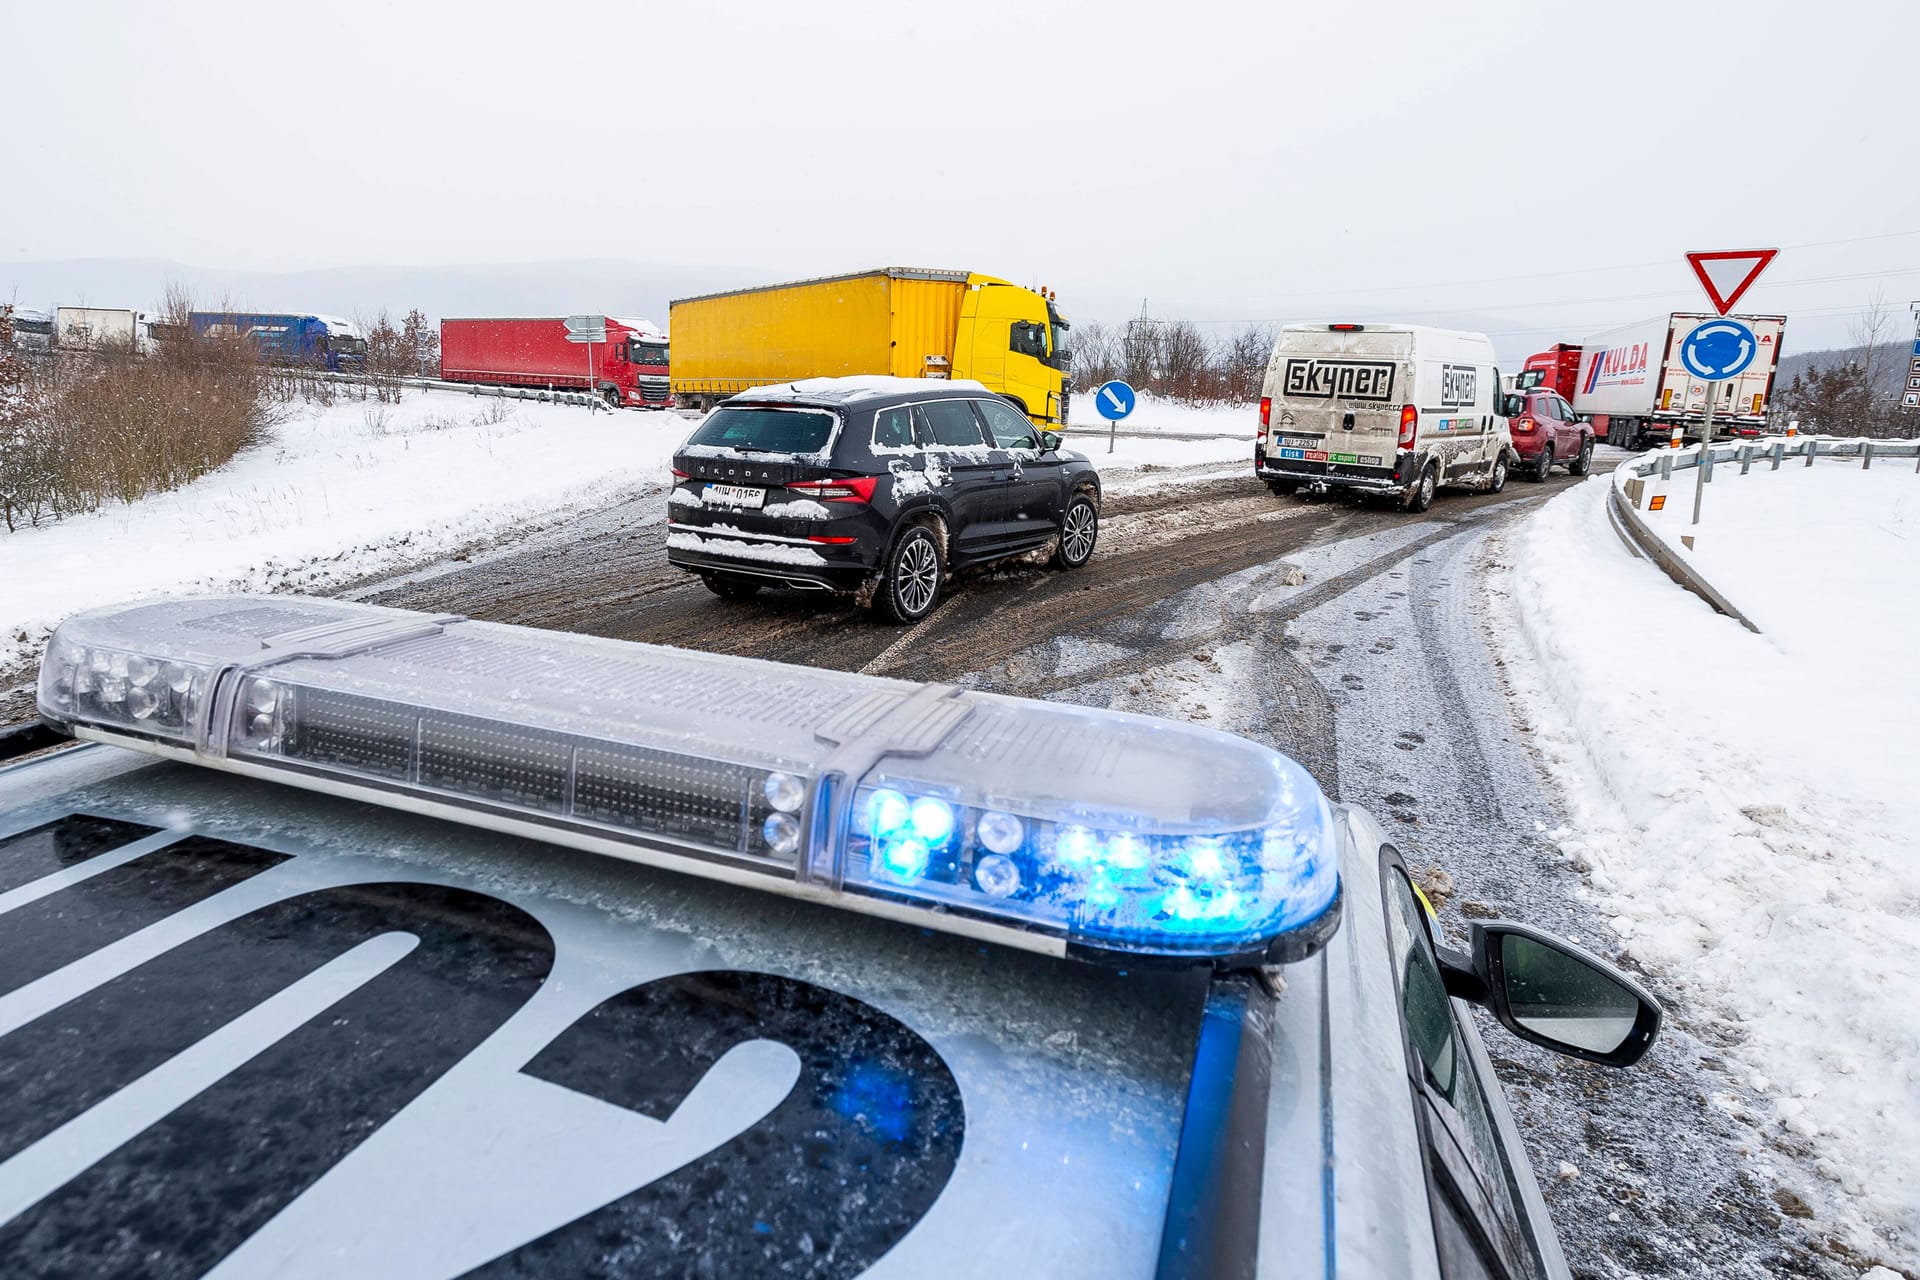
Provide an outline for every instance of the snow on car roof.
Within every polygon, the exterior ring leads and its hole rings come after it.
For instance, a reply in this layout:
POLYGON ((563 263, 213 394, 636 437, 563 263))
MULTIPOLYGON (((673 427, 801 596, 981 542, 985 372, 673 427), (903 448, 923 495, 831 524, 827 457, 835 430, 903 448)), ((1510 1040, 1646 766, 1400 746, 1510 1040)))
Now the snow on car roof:
POLYGON ((756 399, 823 399, 844 401, 881 395, 903 395, 948 388, 971 392, 987 392, 987 388, 977 380, 908 378, 880 375, 854 375, 841 377, 818 377, 770 385, 739 394, 756 399))

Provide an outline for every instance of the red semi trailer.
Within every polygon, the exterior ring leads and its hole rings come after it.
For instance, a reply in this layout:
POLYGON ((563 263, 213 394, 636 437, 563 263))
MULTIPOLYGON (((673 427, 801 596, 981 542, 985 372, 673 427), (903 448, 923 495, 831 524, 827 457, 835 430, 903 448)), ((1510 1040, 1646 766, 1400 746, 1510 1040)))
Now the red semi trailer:
POLYGON ((647 321, 605 317, 606 341, 587 344, 569 342, 563 318, 444 318, 441 323, 441 381, 575 391, 590 390, 602 395, 612 406, 671 408, 668 339, 647 321))

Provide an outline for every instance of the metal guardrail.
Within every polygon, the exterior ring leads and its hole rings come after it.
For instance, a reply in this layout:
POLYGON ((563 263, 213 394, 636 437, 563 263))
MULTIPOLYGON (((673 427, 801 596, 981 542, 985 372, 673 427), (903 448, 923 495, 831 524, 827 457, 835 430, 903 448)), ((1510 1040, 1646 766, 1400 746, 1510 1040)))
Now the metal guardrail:
MULTIPOLYGON (((1878 440, 1861 437, 1805 436, 1735 442, 1663 451, 1656 457, 1630 462, 1617 469, 1616 476, 1668 480, 1676 473, 1706 465, 1705 481, 1711 481, 1715 467, 1738 464, 1739 474, 1746 475, 1755 462, 1766 462, 1774 472, 1791 460, 1810 467, 1817 458, 1860 460, 1864 471, 1877 460, 1916 458, 1915 472, 1920 475, 1920 440, 1878 440)), ((1609 483, 1608 515, 1615 528, 1627 540, 1629 549, 1653 561, 1677 584, 1757 634, 1761 629, 1643 519, 1637 506, 1623 494, 1623 485, 1617 477, 1609 483)))
MULTIPOLYGON (((323 380, 356 385, 377 386, 382 385, 421 390, 438 390, 501 398, 517 399, 592 407, 611 408, 604 396, 588 392, 451 382, 423 377, 385 377, 324 371, 314 371, 309 375, 323 380)), ((669 408, 665 406, 647 406, 655 408, 669 408)))
POLYGON ((1673 473, 1702 465, 1702 455, 1706 455, 1707 478, 1710 482, 1715 469, 1723 463, 1738 463, 1743 476, 1755 461, 1770 462, 1770 470, 1777 470, 1788 460, 1802 460, 1807 467, 1817 458, 1859 458, 1864 469, 1870 469, 1875 459, 1916 458, 1916 473, 1920 475, 1920 439, 1897 440, 1856 437, 1798 436, 1715 444, 1706 452, 1697 447, 1658 451, 1659 456, 1627 464, 1634 474, 1643 478, 1657 474, 1668 479, 1673 473))

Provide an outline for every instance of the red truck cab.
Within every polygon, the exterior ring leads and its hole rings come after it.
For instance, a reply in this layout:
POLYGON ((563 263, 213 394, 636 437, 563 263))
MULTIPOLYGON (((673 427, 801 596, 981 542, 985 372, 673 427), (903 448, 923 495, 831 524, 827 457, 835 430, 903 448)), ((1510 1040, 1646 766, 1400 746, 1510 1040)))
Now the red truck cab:
POLYGON ((1515 382, 1514 390, 1523 393, 1542 388, 1553 391, 1569 402, 1573 400, 1580 370, 1582 349, 1579 345, 1561 343, 1528 357, 1515 382))

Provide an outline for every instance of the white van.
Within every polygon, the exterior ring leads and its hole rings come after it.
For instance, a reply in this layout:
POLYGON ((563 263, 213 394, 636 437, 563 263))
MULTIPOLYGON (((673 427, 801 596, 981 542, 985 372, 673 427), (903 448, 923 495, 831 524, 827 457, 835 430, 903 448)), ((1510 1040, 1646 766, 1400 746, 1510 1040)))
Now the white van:
POLYGON ((1451 485, 1498 493, 1514 460, 1507 419, 1515 409, 1504 389, 1492 343, 1482 334, 1405 325, 1328 323, 1291 325, 1281 329, 1265 378, 1255 456, 1256 473, 1278 494, 1342 489, 1397 497, 1406 510, 1426 511, 1437 488, 1451 485))

